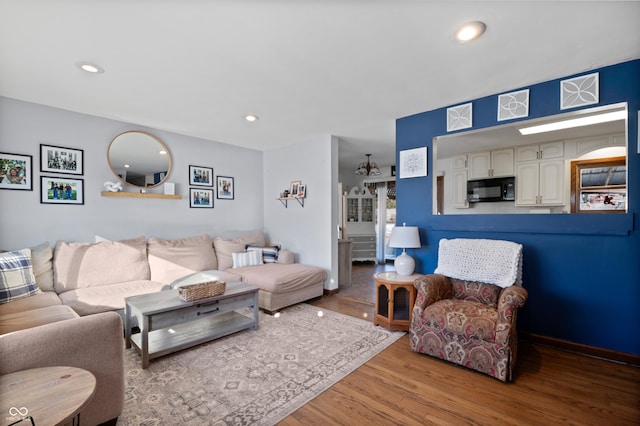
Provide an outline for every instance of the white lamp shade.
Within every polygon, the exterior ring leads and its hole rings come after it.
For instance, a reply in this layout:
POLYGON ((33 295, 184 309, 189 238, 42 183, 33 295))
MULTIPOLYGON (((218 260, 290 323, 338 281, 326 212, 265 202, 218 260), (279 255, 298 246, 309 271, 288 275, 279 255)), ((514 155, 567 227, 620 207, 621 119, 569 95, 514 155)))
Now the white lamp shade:
POLYGON ((421 246, 419 234, 418 227, 412 226, 406 226, 404 223, 401 227, 397 226, 392 229, 389 241, 388 246, 392 248, 420 248, 421 246))

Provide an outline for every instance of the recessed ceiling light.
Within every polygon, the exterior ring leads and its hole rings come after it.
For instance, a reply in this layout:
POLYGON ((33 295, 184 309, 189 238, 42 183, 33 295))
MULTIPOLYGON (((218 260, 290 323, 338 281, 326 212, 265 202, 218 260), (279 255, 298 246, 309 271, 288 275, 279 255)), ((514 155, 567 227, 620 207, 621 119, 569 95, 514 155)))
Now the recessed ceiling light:
POLYGON ((260 118, 256 115, 251 114, 244 116, 245 120, 246 120, 250 122, 254 122, 258 120, 260 118))
POLYGON ((474 40, 478 38, 484 33, 486 29, 486 25, 483 23, 478 21, 474 21, 465 24, 459 29, 456 32, 454 36, 455 40, 462 43, 467 42, 474 40))
POLYGON ((78 62, 76 65, 81 69, 89 73, 97 74, 102 73, 104 73, 104 69, 98 65, 94 64, 95 63, 83 62, 78 62))

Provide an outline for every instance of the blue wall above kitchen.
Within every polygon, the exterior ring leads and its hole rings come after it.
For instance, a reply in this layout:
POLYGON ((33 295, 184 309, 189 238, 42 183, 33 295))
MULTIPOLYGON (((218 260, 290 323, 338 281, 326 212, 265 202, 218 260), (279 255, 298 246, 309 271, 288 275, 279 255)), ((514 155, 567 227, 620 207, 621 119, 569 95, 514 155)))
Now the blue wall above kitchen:
MULTIPOLYGON (((397 179, 397 222, 420 226, 423 248, 408 251, 416 260, 416 272, 430 273, 436 268, 438 241, 443 238, 483 238, 511 240, 524 245, 523 284, 530 294, 527 303, 520 312, 519 327, 521 331, 632 354, 640 355, 640 235, 633 221, 640 212, 640 156, 638 152, 638 112, 640 108, 640 59, 590 71, 581 74, 599 73, 599 103, 588 107, 628 102, 628 211, 624 214, 581 214, 451 215, 432 215, 433 159, 432 141, 434 137, 447 134, 446 125, 447 107, 399 119, 396 123, 396 163, 400 151, 426 146, 429 160, 427 177, 397 179)), ((529 119, 568 112, 560 109, 560 81, 574 76, 529 86, 530 98, 529 119)), ((506 124, 497 121, 498 95, 473 100, 473 126, 471 130, 506 124)))

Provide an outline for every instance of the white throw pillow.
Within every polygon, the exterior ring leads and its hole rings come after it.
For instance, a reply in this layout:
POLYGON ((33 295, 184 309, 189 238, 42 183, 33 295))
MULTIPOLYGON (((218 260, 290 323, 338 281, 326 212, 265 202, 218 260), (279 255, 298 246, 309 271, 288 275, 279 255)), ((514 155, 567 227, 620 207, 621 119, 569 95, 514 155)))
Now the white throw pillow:
POLYGON ((263 264, 262 257, 262 250, 254 250, 243 253, 232 253, 233 263, 233 268, 238 268, 248 266, 254 266, 263 264))

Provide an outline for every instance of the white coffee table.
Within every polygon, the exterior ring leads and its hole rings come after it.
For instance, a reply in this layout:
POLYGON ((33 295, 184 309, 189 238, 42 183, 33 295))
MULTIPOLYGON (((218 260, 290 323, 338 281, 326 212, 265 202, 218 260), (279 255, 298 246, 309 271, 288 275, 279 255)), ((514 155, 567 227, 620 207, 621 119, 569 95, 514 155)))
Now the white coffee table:
POLYGON ((126 348, 133 346, 142 354, 142 367, 147 368, 150 360, 171 353, 247 329, 258 330, 259 323, 258 288, 244 282, 227 282, 225 294, 193 301, 185 301, 181 300, 177 289, 125 298, 125 328, 126 348), (252 316, 246 316, 234 311, 244 308, 252 308, 252 316), (135 324, 140 328, 140 333, 132 335, 131 330, 135 324))

